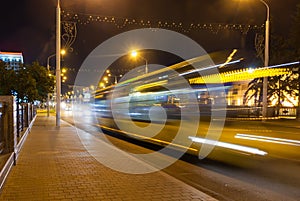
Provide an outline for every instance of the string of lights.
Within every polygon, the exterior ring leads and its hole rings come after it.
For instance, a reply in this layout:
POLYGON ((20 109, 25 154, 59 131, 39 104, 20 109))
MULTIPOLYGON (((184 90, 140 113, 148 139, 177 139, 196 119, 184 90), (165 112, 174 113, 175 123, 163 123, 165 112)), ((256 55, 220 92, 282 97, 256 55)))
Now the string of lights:
MULTIPOLYGON (((96 69, 80 68, 80 69, 68 67, 62 67, 68 71, 66 72, 76 72, 74 73, 81 72, 86 72, 90 73, 88 72, 102 73, 103 71, 103 69, 99 68, 100 69, 96 69)), ((125 73, 131 70, 128 68, 123 68, 121 69, 116 69, 112 70, 112 72, 117 73, 125 73)))
POLYGON ((114 25, 118 29, 130 28, 131 26, 135 26, 147 28, 162 28, 179 31, 179 32, 188 33, 192 31, 201 31, 205 30, 216 34, 223 30, 239 31, 244 34, 251 30, 255 30, 259 31, 264 29, 264 25, 237 24, 213 23, 188 23, 171 21, 153 20, 149 20, 129 18, 110 16, 95 15, 78 13, 74 13, 66 11, 62 11, 62 16, 63 20, 76 22, 79 25, 87 25, 93 23, 106 23, 114 25))

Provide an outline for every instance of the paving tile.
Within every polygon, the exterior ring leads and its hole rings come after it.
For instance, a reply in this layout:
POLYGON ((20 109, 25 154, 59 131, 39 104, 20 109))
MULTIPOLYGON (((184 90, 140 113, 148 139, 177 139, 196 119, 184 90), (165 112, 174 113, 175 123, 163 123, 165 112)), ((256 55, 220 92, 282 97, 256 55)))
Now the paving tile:
POLYGON ((38 115, 20 153, 16 166, 13 167, 0 194, 0 201, 5 200, 9 201, 18 200, 37 200, 66 201, 109 200, 113 201, 124 200, 202 200, 215 200, 215 199, 162 172, 156 172, 142 175, 138 175, 121 173, 106 167, 99 162, 88 153, 82 144, 78 136, 74 127, 62 121, 60 129, 55 127, 55 117, 47 117, 38 115))

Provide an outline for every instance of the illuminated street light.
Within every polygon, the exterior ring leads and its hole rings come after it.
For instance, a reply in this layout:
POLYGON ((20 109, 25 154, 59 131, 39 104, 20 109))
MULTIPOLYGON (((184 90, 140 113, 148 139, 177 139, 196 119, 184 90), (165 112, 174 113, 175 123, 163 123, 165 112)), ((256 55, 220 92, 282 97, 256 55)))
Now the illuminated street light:
POLYGON ((62 82, 66 82, 67 78, 66 76, 63 76, 62 82))
POLYGON ((62 70, 62 73, 66 73, 67 71, 66 67, 65 69, 64 67, 62 70))
POLYGON ((56 59, 56 126, 59 127, 60 127, 60 115, 61 103, 60 105, 61 99, 61 75, 60 77, 61 72, 60 67, 61 57, 60 53, 61 49, 61 17, 60 0, 57 0, 56 17, 56 59))
POLYGON ((136 57, 138 55, 136 51, 134 49, 131 53, 132 58, 133 57, 136 57))
MULTIPOLYGON (((49 100, 50 102, 50 95, 48 92, 47 97, 47 117, 49 117, 50 109, 49 100)), ((50 59, 55 56, 57 55, 55 54, 50 55, 47 59, 47 70, 49 74, 50 68, 50 59)), ((63 48, 60 52, 61 55, 65 55, 66 53, 66 52, 63 48)))
MULTIPOLYGON (((264 0, 260 0, 266 7, 266 14, 265 31, 265 42, 264 59, 264 65, 266 68, 269 64, 269 35, 270 27, 269 23, 270 13, 270 9, 268 5, 264 0)), ((262 112, 263 120, 267 117, 267 113, 268 103, 267 99, 268 81, 268 77, 264 77, 263 80, 263 103, 262 112)))
POLYGON ((105 84, 102 82, 101 81, 99 85, 101 88, 105 88, 105 84))
MULTIPOLYGON (((270 10, 268 5, 264 0, 260 0, 266 7, 267 14, 266 18, 265 27, 265 50, 264 61, 264 65, 266 68, 269 64, 269 31, 270 29, 269 24, 270 10)), ((267 99, 268 81, 268 77, 264 77, 263 80, 263 102, 262 113, 264 118, 267 117, 267 111, 268 103, 267 99)))
POLYGON ((118 78, 122 78, 123 75, 119 74, 121 75, 116 75, 112 74, 110 70, 108 69, 107 68, 106 73, 108 75, 103 77, 103 80, 107 85, 109 81, 113 76, 114 78, 114 84, 117 84, 118 82, 118 78))
POLYGON ((114 82, 116 85, 118 82, 118 77, 121 78, 122 78, 123 75, 116 76, 115 74, 114 79, 115 79, 114 82))
POLYGON ((146 59, 140 55, 139 55, 137 51, 133 50, 131 53, 131 57, 135 57, 133 58, 139 57, 145 61, 145 72, 147 75, 148 71, 148 63, 147 59, 146 59))
POLYGON ((62 56, 66 54, 66 50, 64 49, 63 48, 60 52, 62 56))

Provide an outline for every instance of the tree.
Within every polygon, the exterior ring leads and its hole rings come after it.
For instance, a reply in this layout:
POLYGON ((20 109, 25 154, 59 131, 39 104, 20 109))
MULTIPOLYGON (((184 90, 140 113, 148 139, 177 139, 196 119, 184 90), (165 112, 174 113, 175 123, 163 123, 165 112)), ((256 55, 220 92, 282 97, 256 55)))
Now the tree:
POLYGON ((296 59, 300 60, 300 37, 299 39, 300 31, 300 2, 297 6, 297 10, 294 16, 293 17, 293 23, 291 27, 291 30, 289 36, 289 44, 292 49, 292 52, 295 54, 292 54, 292 58, 293 57, 296 59))
POLYGON ((254 98, 255 106, 262 106, 262 87, 263 79, 259 78, 256 78, 249 82, 247 91, 245 92, 244 99, 245 100, 244 103, 246 103, 252 99, 254 98))
POLYGON ((0 61, 0 95, 11 95, 13 88, 13 83, 12 81, 16 79, 15 74, 16 73, 12 70, 8 70, 6 67, 6 65, 1 59, 0 61))
POLYGON ((38 93, 36 85, 36 81, 29 72, 26 68, 21 68, 17 71, 16 72, 16 79, 14 83, 14 94, 18 103, 27 102, 33 102, 38 95, 38 93))
POLYGON ((0 95, 12 95, 16 96, 18 103, 27 102, 32 102, 36 100, 45 101, 48 93, 52 93, 54 89, 54 76, 48 76, 48 73, 45 67, 40 66, 38 62, 34 62, 30 65, 20 66, 19 70, 15 71, 14 70, 10 70, 4 62, 0 61, 0 95))
MULTIPOLYGON (((291 57, 295 60, 299 61, 300 59, 300 37, 299 39, 300 33, 300 2, 297 6, 297 10, 294 16, 293 17, 293 25, 292 25, 289 37, 288 43, 291 50, 291 57)), ((300 64, 298 67, 297 73, 296 71, 297 76, 295 76, 295 78, 292 82, 296 88, 298 100, 297 115, 296 113, 297 120, 300 120, 300 64)))
MULTIPOLYGON (((284 50, 284 46, 285 48, 284 38, 281 36, 275 34, 271 34, 271 40, 272 42, 270 48, 270 65, 284 63, 286 57, 282 56, 288 53, 284 50)), ((262 107, 263 91, 263 77, 253 79, 248 85, 248 88, 245 93, 244 96, 244 100, 246 104, 249 101, 254 98, 255 104, 255 106, 259 106, 262 107)), ((273 76, 275 77, 270 77, 268 78, 268 82, 267 99, 269 103, 271 101, 271 97, 275 97, 278 99, 277 104, 278 108, 280 107, 280 103, 281 103, 280 99, 284 98, 279 95, 283 94, 280 91, 285 89, 278 85, 279 82, 281 84, 286 81, 282 80, 283 76, 273 76)), ((257 49, 257 55, 261 60, 261 66, 263 66, 264 57, 260 54, 264 51, 261 51, 262 46, 260 44, 257 49)), ((288 93, 290 93, 289 90, 288 93)))
MULTIPOLYGON (((293 24, 289 34, 286 36, 282 36, 271 33, 270 54, 270 64, 277 64, 290 62, 295 61, 300 61, 300 4, 299 2, 295 15, 293 17, 293 24)), ((281 100, 287 99, 286 95, 294 96, 298 97, 297 117, 300 121, 300 97, 299 99, 300 91, 300 66, 297 66, 298 71, 291 69, 288 75, 282 76, 269 77, 268 82, 268 90, 267 94, 268 98, 273 97, 277 98, 277 108, 281 107, 281 100)), ((259 101, 260 106, 262 93, 262 78, 258 78, 253 80, 249 84, 248 89, 245 94, 245 99, 246 101, 254 97, 259 101)), ((261 51, 257 49, 258 57, 262 58, 261 51)))
POLYGON ((38 62, 33 62, 32 65, 30 65, 26 66, 26 69, 35 81, 36 83, 37 94, 34 98, 34 100, 45 101, 47 98, 48 93, 53 93, 54 89, 54 76, 49 76, 49 73, 44 66, 40 66, 38 62))

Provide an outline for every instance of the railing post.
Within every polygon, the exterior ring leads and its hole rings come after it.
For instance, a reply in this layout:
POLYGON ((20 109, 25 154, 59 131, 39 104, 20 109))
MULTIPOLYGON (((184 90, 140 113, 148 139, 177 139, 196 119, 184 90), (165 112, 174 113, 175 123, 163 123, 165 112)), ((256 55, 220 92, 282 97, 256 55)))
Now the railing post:
POLYGON ((19 132, 20 122, 19 118, 20 120, 20 116, 19 109, 20 111, 19 106, 20 106, 18 102, 16 102, 16 108, 14 113, 16 118, 16 129, 18 139, 20 136, 19 137, 20 131, 19 132))
POLYGON ((24 103, 24 126, 27 127, 29 126, 31 119, 30 121, 29 114, 30 116, 29 111, 30 111, 29 108, 29 103, 24 103))
POLYGON ((24 104, 21 104, 21 120, 20 118, 21 122, 21 131, 25 130, 24 129, 24 122, 25 124, 24 120, 25 118, 24 117, 25 109, 24 104))
POLYGON ((28 106, 28 119, 30 123, 33 119, 33 106, 34 105, 30 104, 28 106))
POLYGON ((3 153, 5 147, 4 134, 4 127, 5 123, 4 120, 4 115, 6 111, 6 107, 7 107, 5 102, 0 102, 0 153, 3 153))
POLYGON ((16 125, 17 121, 16 116, 16 109, 15 98, 12 96, 1 96, 0 99, 1 102, 5 102, 6 104, 4 105, 6 105, 4 113, 2 114, 3 122, 3 140, 5 145, 4 148, 3 153, 15 153, 15 151, 17 143, 17 132, 16 134, 17 129, 16 125))

